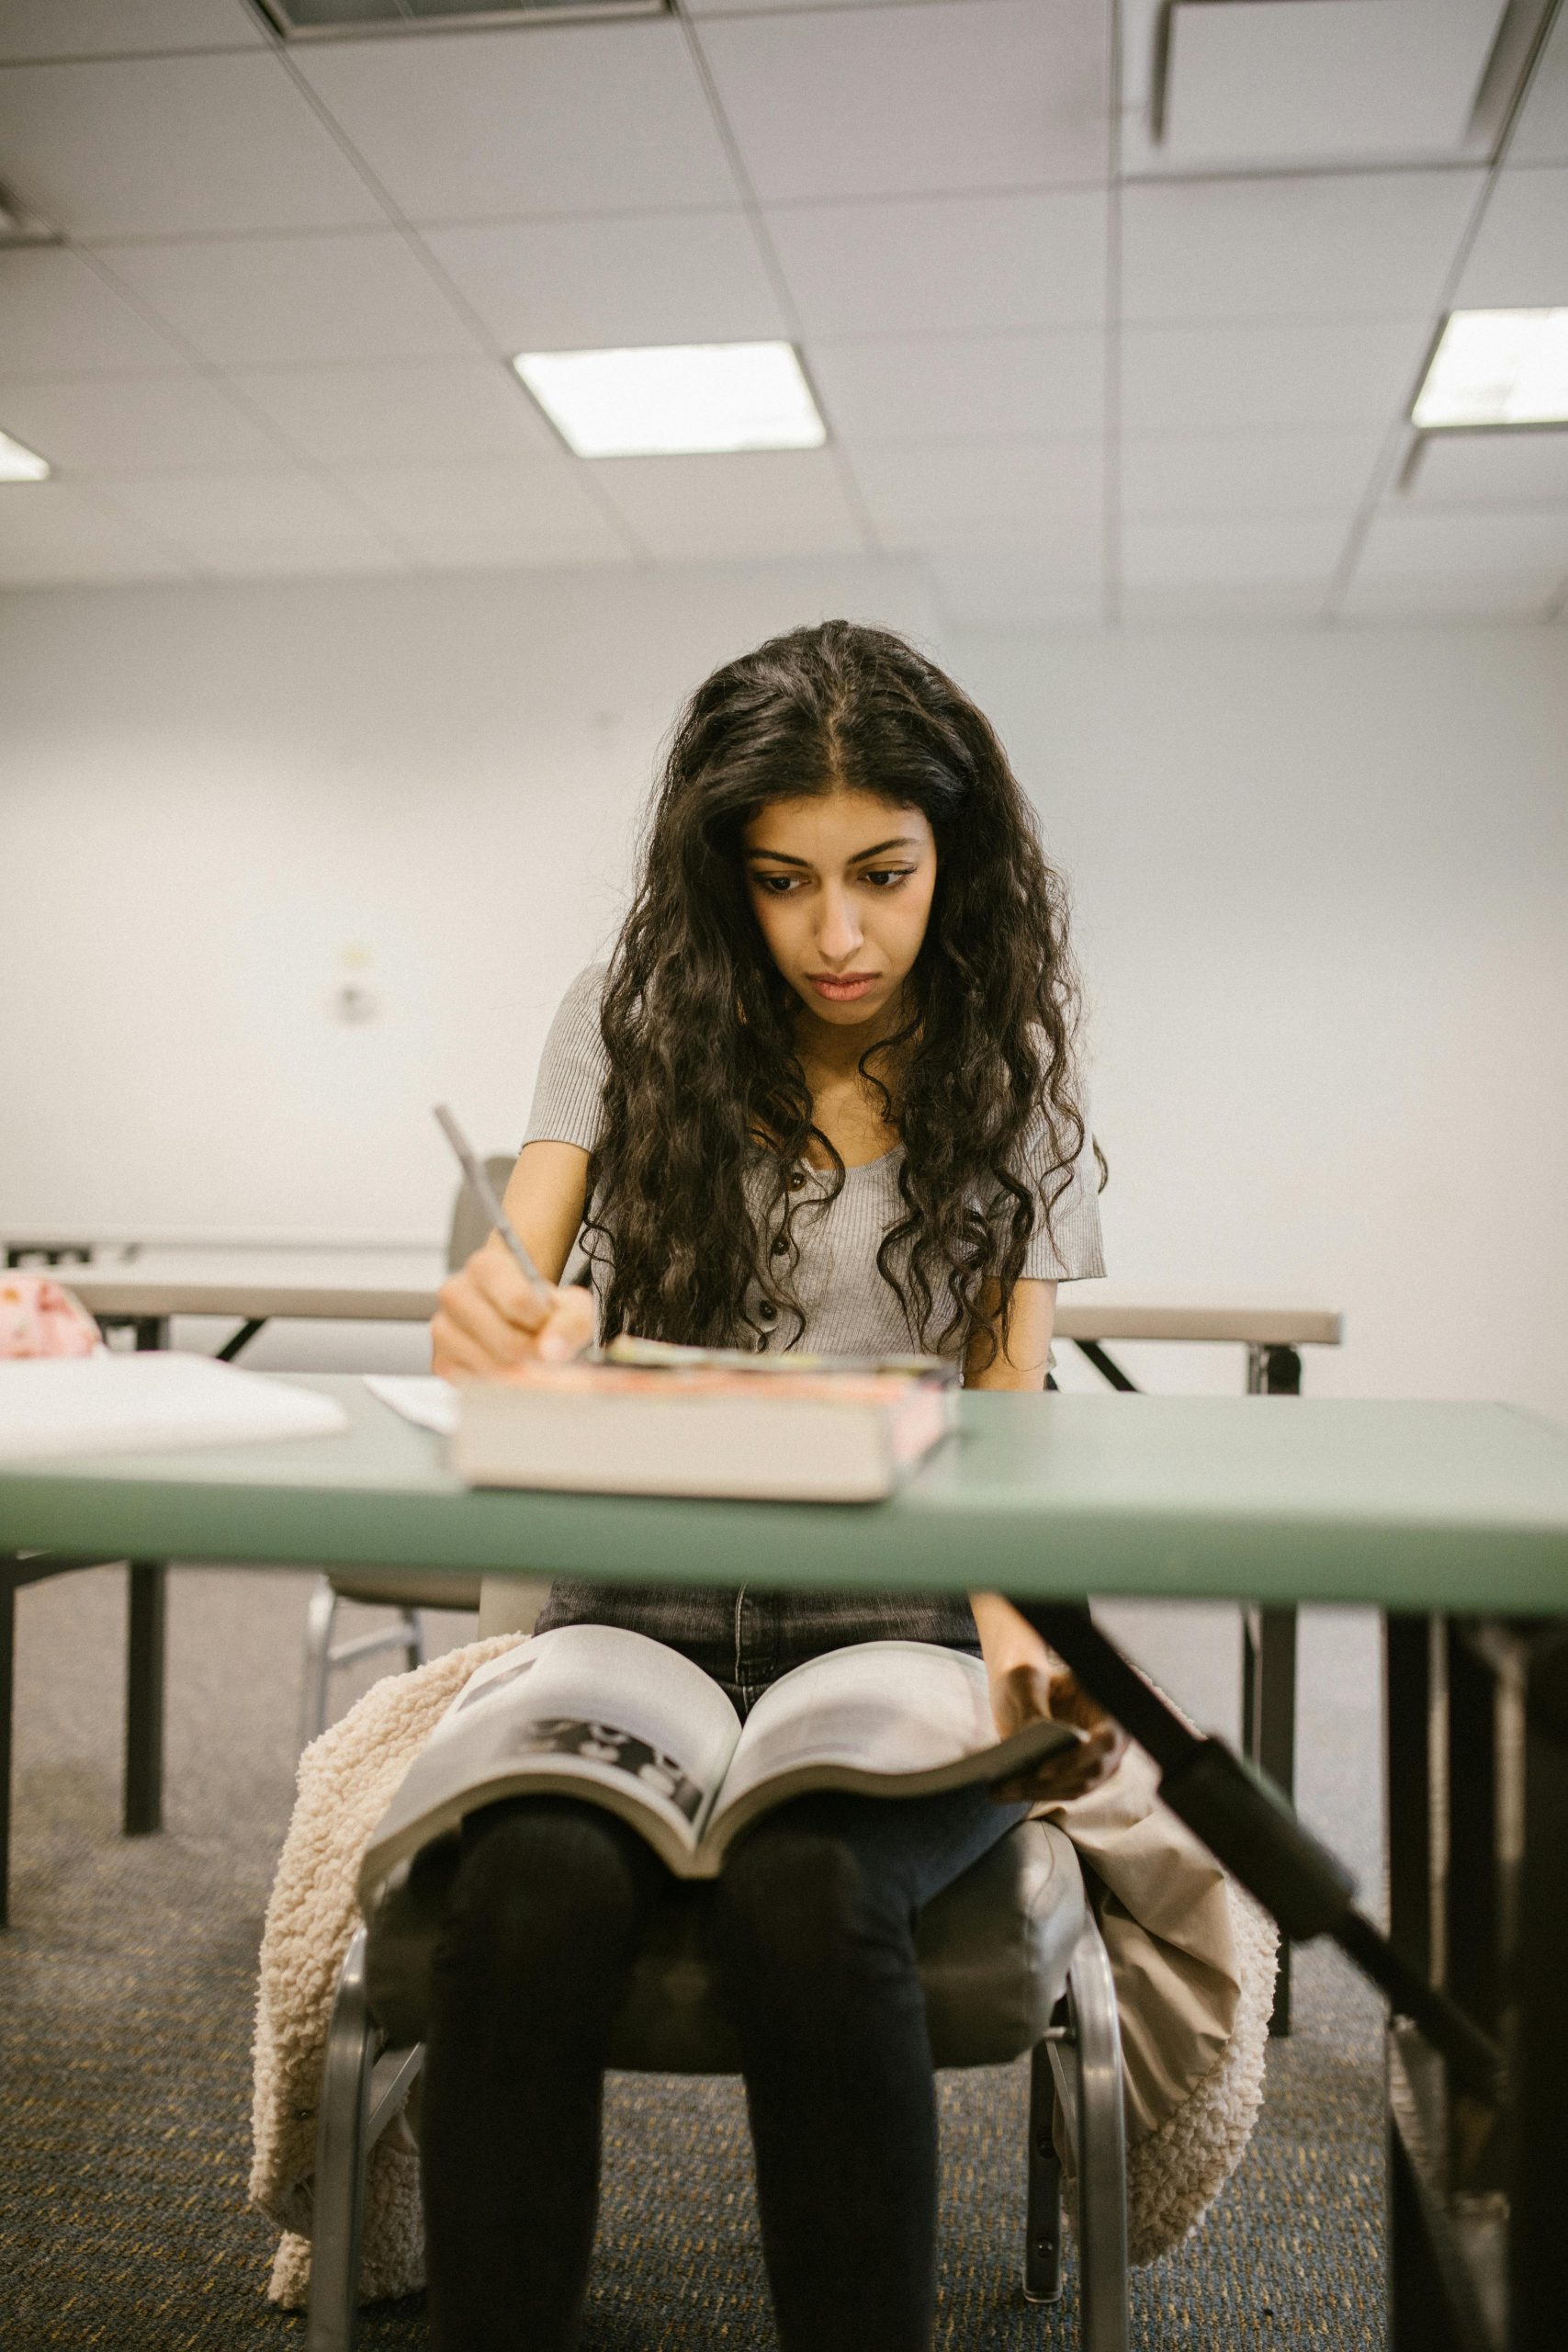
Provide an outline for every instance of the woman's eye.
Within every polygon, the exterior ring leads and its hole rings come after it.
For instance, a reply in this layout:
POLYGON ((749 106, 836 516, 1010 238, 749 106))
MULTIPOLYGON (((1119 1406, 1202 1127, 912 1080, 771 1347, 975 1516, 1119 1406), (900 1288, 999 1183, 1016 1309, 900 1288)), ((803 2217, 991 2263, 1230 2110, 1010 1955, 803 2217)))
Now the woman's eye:
POLYGON ((866 872, 863 878, 878 888, 888 889, 896 888, 908 879, 911 869, 876 869, 866 872))
POLYGON ((795 877, 785 875, 773 874, 758 874, 753 877, 759 888, 768 894, 780 897, 788 893, 795 886, 795 877))

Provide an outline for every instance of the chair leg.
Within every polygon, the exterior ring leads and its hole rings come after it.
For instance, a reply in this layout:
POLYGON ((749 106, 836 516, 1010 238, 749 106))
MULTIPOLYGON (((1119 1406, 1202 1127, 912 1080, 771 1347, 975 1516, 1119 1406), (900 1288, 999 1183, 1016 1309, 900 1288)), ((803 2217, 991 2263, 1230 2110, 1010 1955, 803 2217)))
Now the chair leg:
POLYGON ((423 1619, 421 1610, 407 1607, 399 1612, 406 1632, 404 1645, 406 1666, 410 1671, 423 1664, 426 1657, 423 1619))
POLYGON ((1090 1924, 1078 1941, 1068 1973, 1067 1996, 1072 2041, 1081 2282, 1082 2341, 1085 2352, 1129 2352, 1126 2144, 1123 2080, 1115 1991, 1109 1959, 1098 1931, 1090 1924))
POLYGON ((1023 2281, 1024 2300, 1034 2304, 1059 2301, 1062 2292, 1061 2267, 1062 2222, 1061 2169, 1055 2144, 1054 2123, 1056 2103, 1049 2042, 1043 2040, 1033 2048, 1031 2067, 1026 2222, 1023 2281))
POLYGON ((328 2032, 320 2104, 311 2222, 311 2257, 305 2352, 353 2352, 356 2318, 360 2235, 364 2203, 374 2043, 366 1995, 366 1936, 363 1928, 355 1933, 343 1964, 328 2032))
POLYGON ((299 1745, 301 1750, 325 1729, 327 1721, 327 1698, 331 1659, 331 1640, 338 1598, 328 1577, 321 1575, 313 1583, 307 1616, 300 1711, 299 1745))

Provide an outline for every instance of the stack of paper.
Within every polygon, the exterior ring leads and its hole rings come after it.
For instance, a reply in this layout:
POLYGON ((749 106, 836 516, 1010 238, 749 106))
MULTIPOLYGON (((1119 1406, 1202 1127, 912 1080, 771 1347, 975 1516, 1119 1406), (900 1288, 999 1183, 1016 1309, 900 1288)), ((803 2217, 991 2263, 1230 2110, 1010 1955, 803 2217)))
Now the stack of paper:
POLYGON ((343 1405, 324 1395, 199 1355, 161 1351, 119 1355, 106 1351, 85 1358, 0 1362, 0 1461, 48 1455, 140 1451, 333 1433, 348 1426, 343 1405))

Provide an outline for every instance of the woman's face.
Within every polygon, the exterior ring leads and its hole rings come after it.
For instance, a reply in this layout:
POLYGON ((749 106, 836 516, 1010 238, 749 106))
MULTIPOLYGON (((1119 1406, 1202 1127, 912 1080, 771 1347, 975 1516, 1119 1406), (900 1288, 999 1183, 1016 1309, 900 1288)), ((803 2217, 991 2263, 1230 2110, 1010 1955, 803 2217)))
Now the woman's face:
POLYGON ((763 936, 780 972, 810 1012, 835 1027, 874 1023, 894 1007, 925 936, 937 872, 936 845, 930 823, 919 810, 894 806, 863 790, 840 790, 819 797, 783 798, 767 804, 746 826, 742 836, 749 893, 763 936))

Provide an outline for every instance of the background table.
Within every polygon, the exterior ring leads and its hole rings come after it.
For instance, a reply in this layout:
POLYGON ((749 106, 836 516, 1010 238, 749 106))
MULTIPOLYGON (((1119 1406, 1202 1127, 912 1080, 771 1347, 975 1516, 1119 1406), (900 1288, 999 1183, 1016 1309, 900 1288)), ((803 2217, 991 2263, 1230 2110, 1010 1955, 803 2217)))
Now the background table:
POLYGON ((781 1506, 465 1490, 446 1467, 440 1442, 378 1405, 355 1378, 309 1380, 345 1402, 352 1422, 344 1435, 269 1445, 34 1464, 0 1473, 0 1560, 25 1566, 28 1552, 265 1563, 397 1564, 456 1575, 518 1573, 543 1557, 568 1572, 629 1580, 731 1582, 737 1570, 780 1587, 964 1589, 981 1555, 989 1578, 1021 1602, 1101 1593, 1371 1604, 1390 1612, 1391 1774, 1416 1773, 1427 1804, 1404 1788, 1389 1810, 1393 1909, 1415 1958, 1460 1972, 1454 1985, 1492 2031, 1511 2030, 1515 2099, 1502 2127, 1483 2132, 1410 2028, 1391 2035, 1391 2269, 1393 2352, 1478 2346, 1559 2352, 1561 2182, 1568 2169, 1568 2037, 1562 2030, 1561 1974, 1568 1928, 1568 1435, 1504 1407, 1307 1400, 1284 1412, 1263 1398, 966 1395, 960 1435, 889 1502, 871 1507, 781 1506), (1457 1747, 1445 1782, 1429 1717, 1410 1707, 1413 1647, 1430 1676, 1443 1655, 1464 1662, 1441 1692, 1457 1747), (1479 1703, 1477 1669, 1493 1662, 1491 1711, 1479 1703))
MULTIPOLYGON (((6 1246, 6 1259, 48 1258, 107 1330, 130 1327, 139 1348, 165 1347, 174 1317, 233 1317, 237 1328, 216 1352, 231 1361, 274 1318, 417 1323, 429 1321, 447 1266, 440 1250, 136 1248, 80 1258, 81 1244, 15 1242, 6 1246)), ((1145 1341, 1236 1344, 1246 1348, 1248 1393, 1296 1396, 1302 1387, 1301 1347, 1338 1345, 1343 1323, 1337 1311, 1281 1302, 1186 1299, 1122 1291, 1099 1283, 1064 1286, 1056 1300, 1056 1337, 1075 1344, 1100 1376, 1123 1394, 1137 1390, 1106 1343, 1145 1341)), ((164 1584, 162 1563, 140 1559, 130 1565, 124 1819, 128 1835, 153 1830, 160 1823, 164 1584)), ((1242 1611, 1242 1736, 1247 1754, 1289 1795, 1294 1792, 1297 1621, 1294 1606, 1247 1604, 1242 1611)), ((1290 1961, 1281 1963, 1272 2022, 1276 2033, 1290 2030, 1290 1961)))

